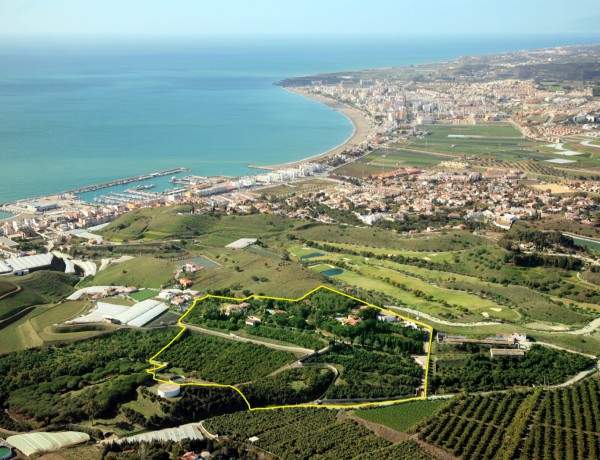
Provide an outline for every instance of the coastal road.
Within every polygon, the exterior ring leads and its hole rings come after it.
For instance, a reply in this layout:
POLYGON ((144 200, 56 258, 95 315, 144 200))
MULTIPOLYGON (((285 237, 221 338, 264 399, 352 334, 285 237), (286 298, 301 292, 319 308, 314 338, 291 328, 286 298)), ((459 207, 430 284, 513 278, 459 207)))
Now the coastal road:
POLYGON ((291 352, 297 354, 301 354, 305 355, 312 354, 314 350, 293 346, 288 346, 270 343, 239 336, 236 335, 235 337, 230 334, 215 331, 186 323, 181 323, 184 327, 192 331, 236 341, 242 342, 253 343, 277 350, 291 352))

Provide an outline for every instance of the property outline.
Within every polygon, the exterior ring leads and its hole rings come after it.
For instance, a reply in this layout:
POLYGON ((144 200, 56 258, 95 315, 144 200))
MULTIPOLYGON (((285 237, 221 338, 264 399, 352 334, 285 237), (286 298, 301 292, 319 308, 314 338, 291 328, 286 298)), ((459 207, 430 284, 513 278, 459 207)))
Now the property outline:
POLYGON ((297 299, 293 299, 253 294, 243 298, 239 298, 209 294, 195 300, 191 307, 179 319, 177 323, 181 329, 169 343, 148 359, 149 364, 154 367, 146 370, 156 382, 185 386, 211 387, 232 389, 240 395, 248 407, 248 411, 271 410, 289 408, 300 408, 305 407, 339 409, 347 409, 391 405, 413 401, 427 399, 427 390, 434 328, 429 325, 362 300, 358 298, 324 285, 320 285, 297 299), (179 383, 161 379, 156 376, 156 373, 168 365, 155 360, 159 355, 177 341, 188 328, 181 322, 196 306, 200 301, 211 298, 239 302, 255 299, 267 299, 292 302, 296 303, 301 301, 321 289, 327 290, 359 302, 368 306, 404 319, 429 329, 429 341, 425 369, 424 388, 423 395, 399 400, 390 400, 360 403, 336 404, 321 404, 309 403, 282 405, 263 407, 252 407, 250 403, 242 391, 233 385, 229 385, 214 383, 199 383, 195 382, 185 383, 179 383))

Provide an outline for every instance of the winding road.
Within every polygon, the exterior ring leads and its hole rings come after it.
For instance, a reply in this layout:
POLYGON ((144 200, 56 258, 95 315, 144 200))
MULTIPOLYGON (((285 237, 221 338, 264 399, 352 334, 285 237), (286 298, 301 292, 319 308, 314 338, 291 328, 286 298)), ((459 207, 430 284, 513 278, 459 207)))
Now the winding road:
MULTIPOLYGON (((385 306, 386 309, 402 311, 409 313, 416 317, 418 313, 421 319, 448 326, 463 327, 497 326, 503 324, 508 324, 503 322, 495 322, 487 321, 464 323, 452 321, 444 320, 422 312, 418 312, 415 310, 407 307, 391 306, 385 306)), ((563 334, 580 335, 590 334, 600 328, 600 318, 596 318, 580 329, 567 331, 559 331, 563 334)), ((550 331, 527 328, 533 331, 544 332, 548 332, 550 331)))

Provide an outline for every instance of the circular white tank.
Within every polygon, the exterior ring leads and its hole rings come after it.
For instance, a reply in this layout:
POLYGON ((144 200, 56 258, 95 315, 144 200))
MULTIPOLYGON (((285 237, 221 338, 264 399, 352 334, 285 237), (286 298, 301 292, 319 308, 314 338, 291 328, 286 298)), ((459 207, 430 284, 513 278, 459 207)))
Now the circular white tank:
POLYGON ((181 388, 179 385, 169 384, 161 384, 158 389, 158 395, 164 398, 171 398, 176 397, 180 395, 181 388))

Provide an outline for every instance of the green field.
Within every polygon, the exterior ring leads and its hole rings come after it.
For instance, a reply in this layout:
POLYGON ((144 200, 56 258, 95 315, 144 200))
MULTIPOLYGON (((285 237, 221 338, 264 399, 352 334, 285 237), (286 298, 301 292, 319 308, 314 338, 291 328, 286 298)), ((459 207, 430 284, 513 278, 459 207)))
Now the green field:
POLYGON ((413 401, 386 407, 356 410, 355 414, 360 418, 387 426, 395 430, 402 432, 410 432, 417 424, 448 404, 447 400, 437 400, 433 401, 413 401))
POLYGON ((158 295, 158 291, 151 289, 144 289, 133 293, 129 294, 129 298, 130 297, 138 302, 154 297, 158 295))
POLYGON ((448 159, 446 156, 437 155, 423 152, 417 152, 400 148, 392 148, 383 150, 377 150, 353 162, 347 164, 335 170, 335 174, 344 176, 363 177, 380 174, 404 167, 410 166, 424 168, 435 166, 441 162, 448 159))
POLYGON ((245 251, 214 249, 214 260, 223 265, 221 269, 203 270, 195 274, 193 289, 200 291, 230 289, 236 296, 243 297, 245 292, 260 293, 283 297, 299 297, 325 282, 327 284, 326 278, 289 261, 276 260, 272 257, 245 251))
POLYGON ((3 293, 12 292, 15 286, 21 286, 22 290, 12 295, 9 295, 0 301, 0 320, 5 319, 31 306, 52 303, 73 292, 73 287, 78 278, 63 273, 43 270, 21 277, 11 277, 9 281, 3 281, 3 293))
POLYGON ((58 328, 54 325, 63 322, 81 314, 91 306, 91 302, 83 301, 70 301, 62 303, 36 306, 29 314, 4 328, 0 332, 0 353, 8 353, 55 342, 60 342, 72 340, 78 340, 99 335, 116 328, 109 325, 96 327, 58 328))
POLYGON ((177 267, 173 263, 163 260, 150 257, 138 257, 116 265, 111 265, 107 269, 97 273, 95 277, 86 284, 91 285, 117 285, 132 286, 152 288, 158 288, 172 280, 177 267))

